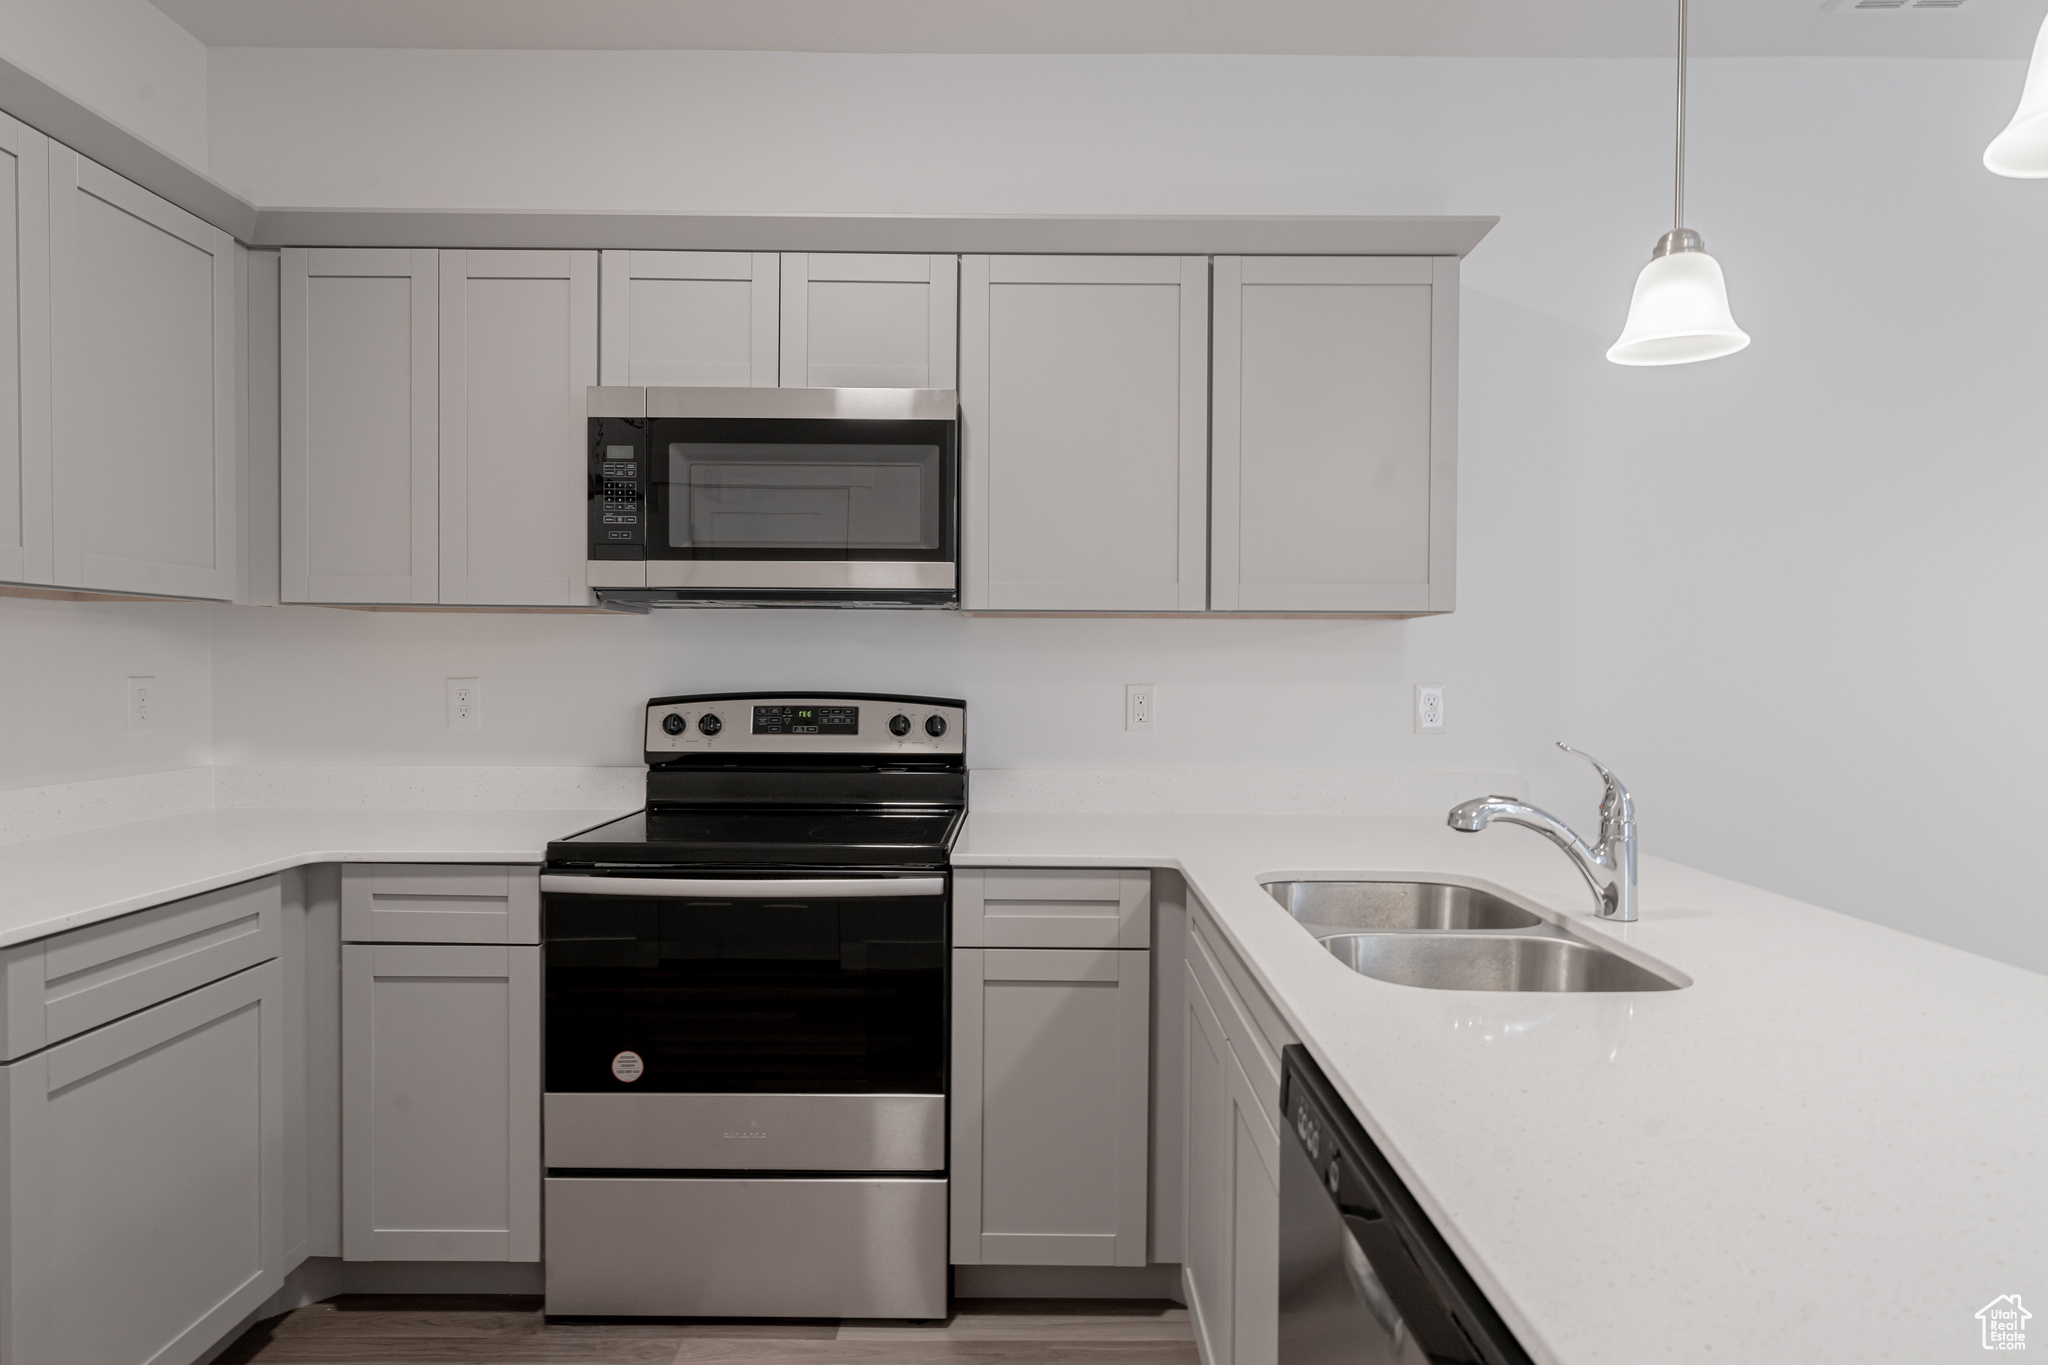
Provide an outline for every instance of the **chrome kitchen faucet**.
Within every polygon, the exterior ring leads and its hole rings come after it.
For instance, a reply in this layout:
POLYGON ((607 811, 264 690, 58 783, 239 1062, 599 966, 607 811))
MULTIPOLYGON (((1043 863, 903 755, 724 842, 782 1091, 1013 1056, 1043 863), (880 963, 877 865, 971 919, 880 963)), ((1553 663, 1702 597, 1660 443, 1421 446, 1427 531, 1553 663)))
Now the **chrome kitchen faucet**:
POLYGON ((1598 902, 1598 916, 1627 923, 1637 920, 1637 837, 1632 798, 1618 778, 1596 759, 1559 741, 1557 748, 1585 759, 1599 772, 1604 781, 1599 842, 1591 846, 1564 823, 1548 813, 1511 798, 1495 795, 1465 801, 1449 811, 1448 824, 1457 831, 1478 832, 1495 820, 1521 825, 1539 832, 1563 849, 1585 877, 1598 902))

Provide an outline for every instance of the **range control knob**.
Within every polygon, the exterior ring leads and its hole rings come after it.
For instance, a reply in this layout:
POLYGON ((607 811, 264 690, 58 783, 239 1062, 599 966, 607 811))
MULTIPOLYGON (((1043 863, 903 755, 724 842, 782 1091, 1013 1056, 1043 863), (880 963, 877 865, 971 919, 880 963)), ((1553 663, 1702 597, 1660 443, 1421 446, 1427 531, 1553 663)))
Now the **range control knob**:
POLYGON ((686 728, 687 722, 683 715, 675 713, 670 713, 662 720, 662 730, 670 736, 680 735, 686 728))
POLYGON ((723 728, 721 719, 717 715, 708 713, 700 717, 698 724, 699 731, 706 736, 712 736, 718 734, 723 728))
POLYGON ((924 727, 927 733, 934 738, 942 737, 946 733, 948 726, 946 719, 940 715, 934 714, 927 719, 924 727))
POLYGON ((887 723, 891 734, 900 737, 908 734, 912 728, 912 723, 908 717, 902 714, 897 714, 887 723))

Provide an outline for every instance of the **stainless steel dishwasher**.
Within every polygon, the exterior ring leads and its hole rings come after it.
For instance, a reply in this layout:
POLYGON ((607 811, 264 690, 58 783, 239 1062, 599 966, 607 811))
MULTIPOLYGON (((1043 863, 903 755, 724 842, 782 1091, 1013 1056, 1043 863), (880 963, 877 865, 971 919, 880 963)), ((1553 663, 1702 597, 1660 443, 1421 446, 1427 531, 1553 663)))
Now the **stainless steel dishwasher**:
POLYGON ((1295 1044, 1284 1049, 1283 1064, 1278 1365, 1531 1365, 1525 1353, 1305 1050, 1295 1044))

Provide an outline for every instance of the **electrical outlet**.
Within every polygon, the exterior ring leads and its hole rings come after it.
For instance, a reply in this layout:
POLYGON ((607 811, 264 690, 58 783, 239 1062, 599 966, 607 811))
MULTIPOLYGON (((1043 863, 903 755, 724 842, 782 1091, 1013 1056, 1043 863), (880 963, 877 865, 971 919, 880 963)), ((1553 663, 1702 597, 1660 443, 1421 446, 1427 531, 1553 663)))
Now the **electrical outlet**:
POLYGON ((1445 684, 1417 684, 1415 688, 1414 727, 1417 734, 1440 733, 1445 727, 1445 684))
POLYGON ((1156 684, 1127 684, 1126 695, 1126 730, 1133 732, 1153 732, 1156 728, 1156 684))
POLYGON ((127 729, 130 734, 153 734, 156 707, 154 678, 149 676, 129 676, 127 680, 127 729))
POLYGON ((480 680, 473 678, 448 678, 446 684, 447 726, 450 730, 465 731, 479 731, 482 727, 480 680))

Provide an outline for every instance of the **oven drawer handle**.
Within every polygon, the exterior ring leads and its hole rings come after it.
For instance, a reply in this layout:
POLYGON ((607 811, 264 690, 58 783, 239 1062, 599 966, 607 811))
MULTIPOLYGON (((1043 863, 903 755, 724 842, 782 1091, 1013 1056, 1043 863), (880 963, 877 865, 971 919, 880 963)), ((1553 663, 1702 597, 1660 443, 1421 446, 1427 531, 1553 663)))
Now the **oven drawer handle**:
POLYGON ((728 899, 774 899, 939 896, 945 891, 944 877, 902 877, 803 879, 689 879, 621 877, 574 874, 544 874, 539 879, 541 891, 567 894, 728 899))

